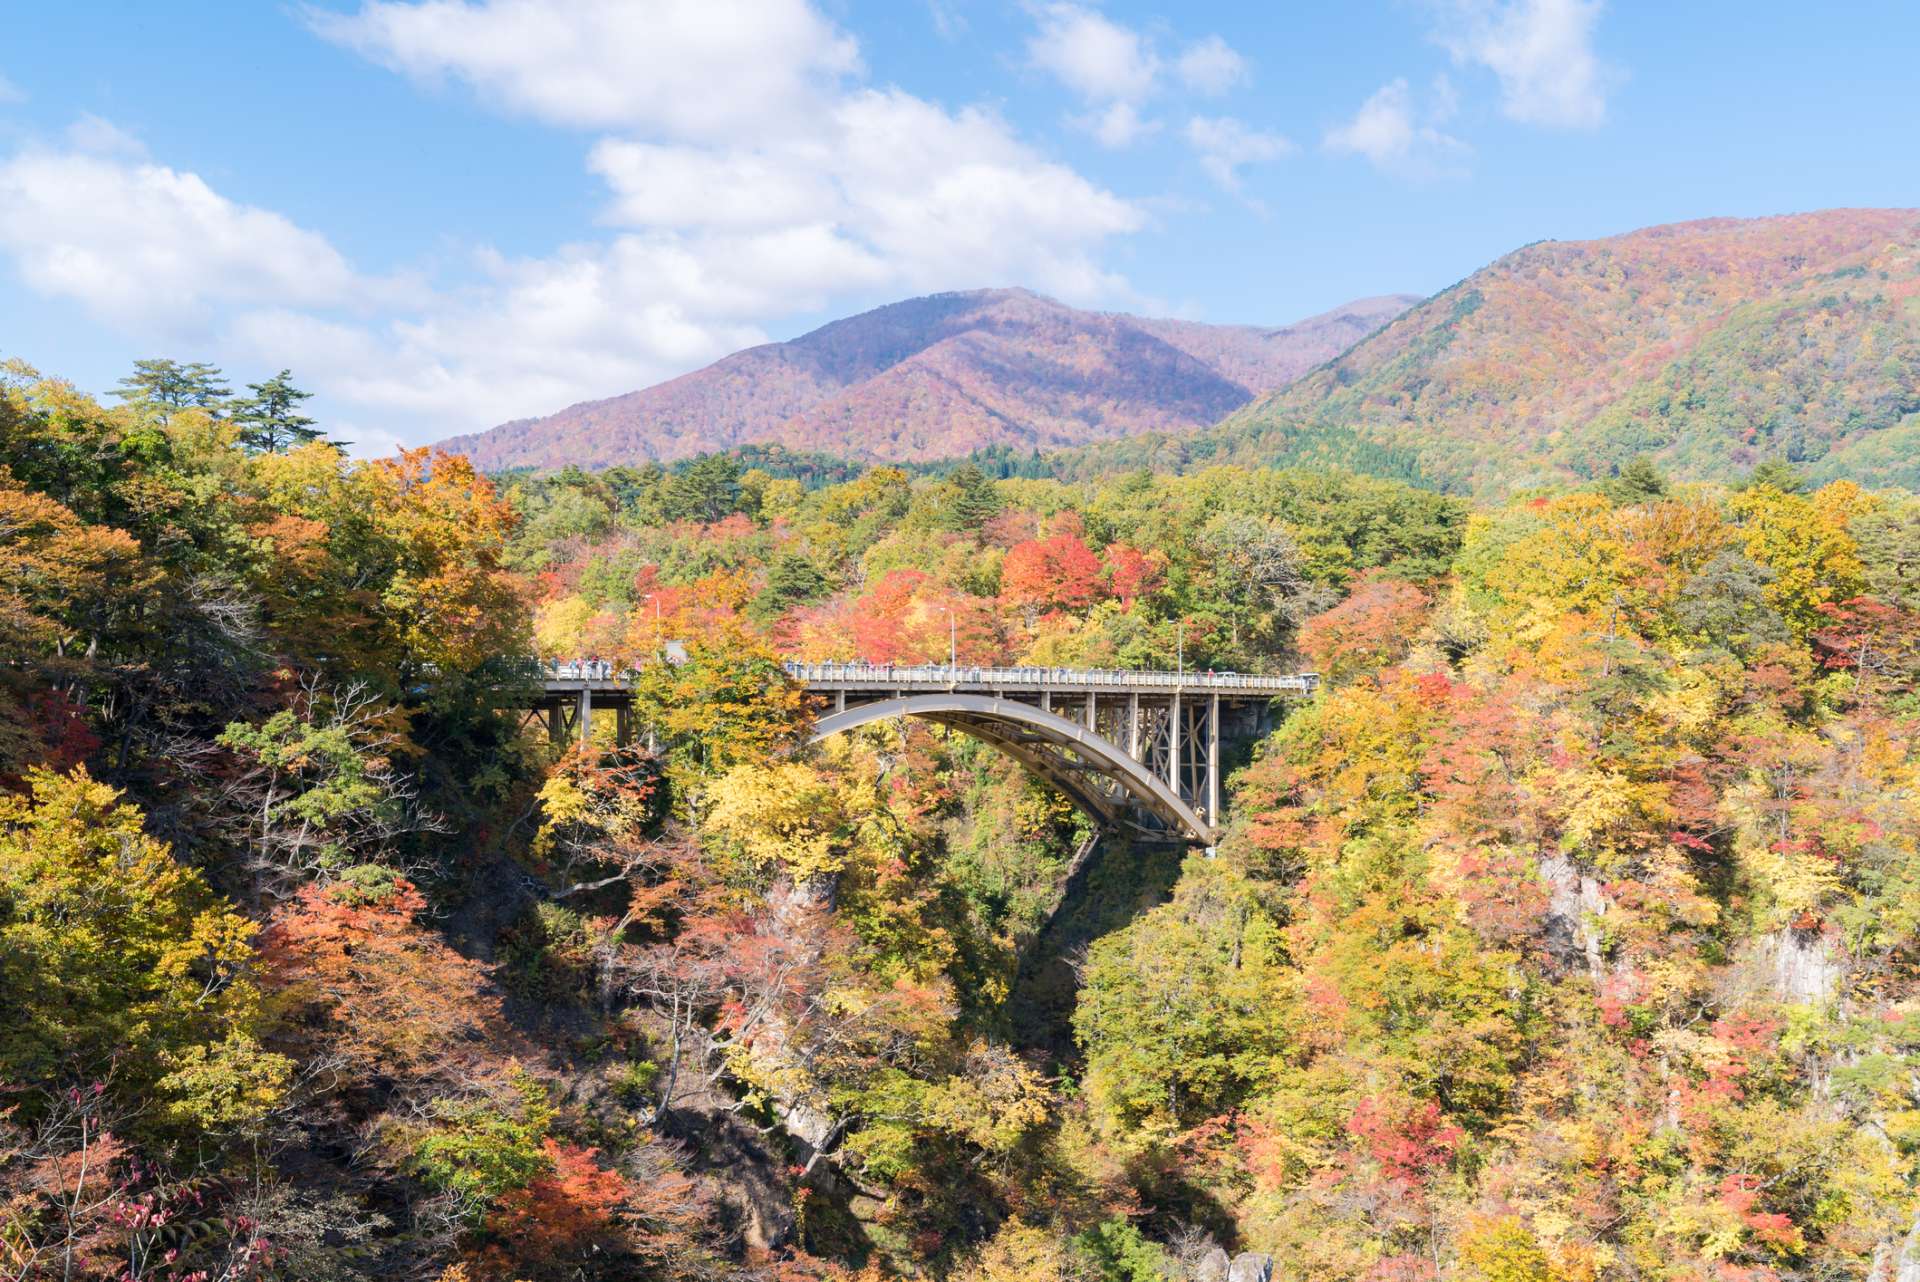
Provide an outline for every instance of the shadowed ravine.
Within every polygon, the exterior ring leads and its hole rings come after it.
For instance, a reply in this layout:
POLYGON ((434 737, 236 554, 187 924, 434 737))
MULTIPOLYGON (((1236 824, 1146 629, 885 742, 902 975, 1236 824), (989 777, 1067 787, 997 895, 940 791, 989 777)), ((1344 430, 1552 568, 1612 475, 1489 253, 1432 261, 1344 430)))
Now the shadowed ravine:
POLYGON ((1070 1024, 1079 987, 1078 965, 1090 944, 1168 899, 1190 847, 1183 843, 1097 834, 1092 848, 1067 875, 1057 908, 1040 932, 1024 946, 1015 981, 1002 1010, 1006 1040, 1023 1051, 1040 1054, 1056 1070, 1074 1070, 1080 1060, 1070 1024))

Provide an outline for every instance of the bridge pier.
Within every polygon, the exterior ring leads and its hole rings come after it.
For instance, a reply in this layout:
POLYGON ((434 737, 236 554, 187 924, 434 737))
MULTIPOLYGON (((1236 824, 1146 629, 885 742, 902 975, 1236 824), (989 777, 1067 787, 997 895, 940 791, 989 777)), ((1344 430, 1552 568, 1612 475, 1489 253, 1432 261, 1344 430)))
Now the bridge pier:
POLYGON ((634 741, 637 725, 629 674, 615 674, 609 664, 559 664, 527 706, 533 716, 543 718, 548 739, 557 748, 571 742, 584 749, 592 745, 595 708, 614 711, 615 745, 625 747, 634 741))
POLYGON ((1208 696, 1208 723, 1206 805, 1205 816, 1209 824, 1217 828, 1220 821, 1220 744, 1222 733, 1221 713, 1219 696, 1216 691, 1208 696))
POLYGON ((1168 718, 1167 782, 1177 796, 1183 794, 1182 767, 1182 706, 1180 693, 1177 688, 1172 694, 1168 718))

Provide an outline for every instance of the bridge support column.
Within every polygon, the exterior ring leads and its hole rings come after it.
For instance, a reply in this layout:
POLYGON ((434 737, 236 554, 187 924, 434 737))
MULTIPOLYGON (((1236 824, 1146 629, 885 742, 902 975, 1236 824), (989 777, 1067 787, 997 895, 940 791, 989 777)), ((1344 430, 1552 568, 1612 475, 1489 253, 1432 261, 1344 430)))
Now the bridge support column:
POLYGON ((1217 828, 1220 820, 1220 749, 1222 729, 1219 695, 1215 693, 1209 696, 1208 709, 1207 778, 1207 803, 1206 816, 1208 824, 1217 828))
POLYGON ((1128 734, 1127 749, 1129 757, 1136 761, 1141 760, 1140 735, 1140 707, 1138 691, 1128 693, 1128 734))
POLYGON ((592 699, 590 686, 583 684, 579 696, 577 717, 578 741, 583 748, 591 743, 591 721, 592 699))
POLYGON ((564 719, 563 708, 557 703, 549 705, 545 710, 545 714, 550 742, 556 745, 562 744, 564 737, 564 719))
POLYGON ((1177 797, 1184 799, 1182 759, 1183 749, 1181 731, 1181 722, 1183 712, 1180 695, 1177 688, 1171 698, 1168 720, 1168 785, 1177 797))
POLYGON ((1097 696, 1089 689, 1084 710, 1084 723, 1089 730, 1097 732, 1097 696))

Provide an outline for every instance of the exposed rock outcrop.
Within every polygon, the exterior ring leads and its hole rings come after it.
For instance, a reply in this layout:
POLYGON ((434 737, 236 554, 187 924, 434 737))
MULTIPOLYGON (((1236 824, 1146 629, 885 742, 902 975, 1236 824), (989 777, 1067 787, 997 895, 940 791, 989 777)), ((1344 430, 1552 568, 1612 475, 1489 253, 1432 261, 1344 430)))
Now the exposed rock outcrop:
POLYGON ((1227 1282, 1271 1282, 1273 1271, 1273 1261, 1270 1255, 1248 1252, 1238 1256, 1232 1261, 1227 1274, 1227 1282))
POLYGON ((1845 960, 1833 936, 1817 929, 1807 930, 1788 927, 1760 939, 1755 954, 1769 965, 1774 992, 1782 1001, 1810 1004, 1825 1004, 1837 996, 1845 971, 1845 960))
POLYGON ((1604 974, 1605 964, 1600 935, 1594 923, 1608 912, 1609 902, 1598 881, 1577 868, 1571 859, 1558 853, 1541 857, 1538 862, 1539 875, 1548 888, 1547 941, 1549 950, 1562 965, 1570 968, 1582 963, 1596 980, 1604 974))
POLYGON ((1228 1253, 1222 1248, 1215 1246, 1204 1254, 1194 1268, 1193 1275, 1194 1282, 1228 1282, 1231 1263, 1228 1253))

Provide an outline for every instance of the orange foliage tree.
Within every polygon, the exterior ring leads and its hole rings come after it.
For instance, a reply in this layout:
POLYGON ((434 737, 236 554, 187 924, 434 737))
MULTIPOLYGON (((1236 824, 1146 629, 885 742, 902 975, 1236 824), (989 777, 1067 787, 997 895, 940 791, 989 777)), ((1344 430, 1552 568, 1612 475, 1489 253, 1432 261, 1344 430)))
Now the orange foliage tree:
POLYGON ((1409 645, 1425 619, 1428 601, 1425 593, 1411 584, 1368 577, 1342 603, 1308 620, 1301 630, 1299 646, 1314 662, 1318 671, 1329 680, 1336 681, 1392 663, 1405 656, 1409 645))
POLYGON ((384 869, 369 866, 353 870, 329 886, 308 885, 275 918, 260 940, 269 986, 298 1041, 339 1059, 348 1078, 410 1082, 436 1079, 472 1066, 489 1041, 497 1043, 509 1036, 483 966, 461 956, 415 921, 426 901, 410 883, 384 869))

